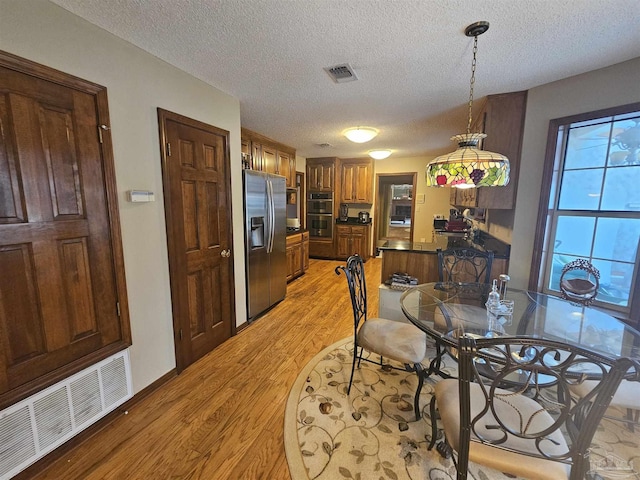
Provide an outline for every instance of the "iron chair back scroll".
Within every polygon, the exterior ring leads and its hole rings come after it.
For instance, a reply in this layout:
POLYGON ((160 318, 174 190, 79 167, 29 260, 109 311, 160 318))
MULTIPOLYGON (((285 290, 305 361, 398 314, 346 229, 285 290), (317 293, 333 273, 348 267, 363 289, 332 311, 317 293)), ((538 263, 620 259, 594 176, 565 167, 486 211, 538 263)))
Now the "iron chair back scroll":
MULTIPOLYGON (((447 444, 457 453, 457 480, 467 479, 469 461, 485 465, 503 472, 527 478, 581 480, 589 477, 590 467, 589 447, 596 430, 615 392, 624 377, 640 381, 640 364, 627 358, 612 360, 581 348, 554 341, 521 337, 477 338, 469 334, 461 334, 458 340, 459 364, 459 378, 443 380, 436 385, 431 407, 432 419, 436 418, 436 404, 441 418, 447 444), (591 390, 583 398, 571 398, 571 387, 586 381, 591 382, 591 390)), ((434 428, 430 449, 434 445, 436 436, 435 423, 434 428)), ((438 452, 448 451, 440 443, 438 452)))
POLYGON ((352 367, 347 391, 349 395, 353 384, 356 364, 363 360, 400 369, 392 365, 384 364, 384 358, 392 359, 404 365, 404 371, 415 372, 418 377, 418 383, 414 400, 414 407, 416 419, 420 418, 419 396, 425 379, 431 373, 430 369, 424 369, 421 362, 426 361, 427 335, 413 325, 408 323, 380 318, 367 318, 367 293, 363 262, 360 256, 354 255, 349 257, 345 266, 338 266, 335 270, 336 274, 344 273, 348 285, 353 311, 354 339, 354 347, 352 367), (362 356, 364 350, 379 355, 381 361, 375 361, 362 356))
POLYGON ((494 255, 494 251, 482 252, 474 249, 464 248, 454 248, 445 250, 437 249, 438 261, 439 282, 459 282, 490 283, 491 271, 494 255))

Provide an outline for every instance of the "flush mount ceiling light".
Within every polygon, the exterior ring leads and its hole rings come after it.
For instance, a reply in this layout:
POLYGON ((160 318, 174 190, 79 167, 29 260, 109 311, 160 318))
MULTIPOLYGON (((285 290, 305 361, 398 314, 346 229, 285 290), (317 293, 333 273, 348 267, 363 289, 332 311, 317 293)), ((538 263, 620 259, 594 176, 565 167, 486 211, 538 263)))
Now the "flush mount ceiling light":
POLYGON ((391 150, 385 149, 381 149, 383 150, 372 150, 368 152, 368 155, 372 158, 378 160, 380 160, 388 158, 391 154, 391 150))
POLYGON ((451 140, 457 143, 458 147, 454 152, 440 156, 429 163, 426 168, 426 185, 436 187, 451 186, 459 188, 469 188, 487 186, 504 186, 508 184, 510 168, 509 161, 505 156, 501 154, 478 149, 478 142, 487 136, 483 133, 471 133, 473 96, 475 77, 477 46, 477 37, 487 31, 490 24, 484 20, 470 25, 465 30, 465 36, 474 37, 473 55, 468 106, 468 120, 466 133, 452 136, 451 140))
POLYGON ((364 143, 369 141, 375 137, 380 132, 376 129, 371 127, 362 127, 358 126, 360 127, 355 127, 346 129, 343 133, 350 141, 357 143, 364 143))

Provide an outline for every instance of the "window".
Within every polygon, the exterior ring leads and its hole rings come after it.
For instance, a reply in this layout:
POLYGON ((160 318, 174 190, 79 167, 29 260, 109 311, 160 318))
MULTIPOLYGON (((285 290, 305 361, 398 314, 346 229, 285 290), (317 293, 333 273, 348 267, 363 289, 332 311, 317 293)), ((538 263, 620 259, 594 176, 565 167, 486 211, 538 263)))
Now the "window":
POLYGON ((601 272, 600 287, 596 301, 596 305, 629 314, 632 308, 638 275, 640 230, 640 111, 635 103, 634 110, 621 111, 605 116, 582 115, 579 119, 563 119, 552 122, 552 134, 556 134, 554 164, 549 193, 544 251, 541 256, 540 284, 544 293, 559 293, 559 279, 563 265, 577 258, 587 259, 601 272))

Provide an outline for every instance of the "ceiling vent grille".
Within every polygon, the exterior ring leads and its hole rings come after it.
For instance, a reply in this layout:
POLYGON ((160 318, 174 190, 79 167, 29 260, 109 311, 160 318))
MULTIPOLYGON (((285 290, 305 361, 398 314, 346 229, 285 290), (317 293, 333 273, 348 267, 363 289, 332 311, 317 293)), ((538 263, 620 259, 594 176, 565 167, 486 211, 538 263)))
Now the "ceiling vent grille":
POLYGON ((325 67, 324 69, 332 79, 336 83, 343 83, 358 80, 354 70, 348 63, 337 65, 330 67, 325 67))

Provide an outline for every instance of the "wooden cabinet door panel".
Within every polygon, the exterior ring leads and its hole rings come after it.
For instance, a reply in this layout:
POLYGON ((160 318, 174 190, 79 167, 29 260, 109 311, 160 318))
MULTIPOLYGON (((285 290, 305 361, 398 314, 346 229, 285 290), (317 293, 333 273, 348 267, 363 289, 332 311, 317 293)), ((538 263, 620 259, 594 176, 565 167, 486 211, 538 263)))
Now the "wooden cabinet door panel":
POLYGON ((366 254, 366 235, 367 227, 361 226, 354 226, 351 230, 351 250, 350 254, 358 254, 366 261, 368 257, 366 254))
POLYGON ((256 170, 263 170, 262 147, 259 143, 253 142, 251 144, 251 169, 256 170))
POLYGON ((291 155, 287 153, 278 151, 277 154, 277 158, 278 174, 284 176, 286 179, 286 188, 295 188, 295 159, 292 160, 291 155))
POLYGON ((352 203, 356 201, 355 199, 353 187, 355 180, 355 174, 356 176, 355 167, 352 163, 347 165, 343 165, 341 171, 342 175, 341 182, 341 202, 350 202, 352 203))
POLYGON ((262 166, 261 170, 268 173, 274 174, 278 174, 277 168, 278 166, 276 150, 273 148, 262 145, 262 166))
POLYGON ((359 164, 355 166, 354 185, 354 201, 358 203, 372 203, 372 177, 371 166, 368 164, 359 164))
POLYGON ((15 399, 52 382, 46 376, 62 368, 74 369, 71 364, 79 365, 84 357, 112 345, 123 347, 128 338, 118 315, 118 294, 110 212, 116 211, 108 203, 103 150, 99 142, 97 113, 100 109, 98 95, 0 66, 0 85, 5 92, 0 103, 0 245, 0 344, 4 346, 0 359, 0 405, 4 405, 4 399, 15 399), (19 387, 22 393, 14 394, 19 387))
POLYGON ((292 261, 293 267, 293 277, 299 276, 302 272, 302 243, 296 245, 293 249, 293 257, 292 261))
POLYGON ((338 225, 336 228, 336 254, 339 259, 346 259, 350 255, 351 245, 351 227, 338 225))
POLYGON ((302 235, 302 270, 305 271, 309 268, 309 233, 305 231, 302 235))
POLYGON ((307 165, 307 191, 315 191, 319 189, 320 185, 320 175, 321 165, 307 165))
POLYGON ((323 165, 321 170, 320 185, 320 190, 325 191, 333 191, 334 181, 334 165, 323 165))

